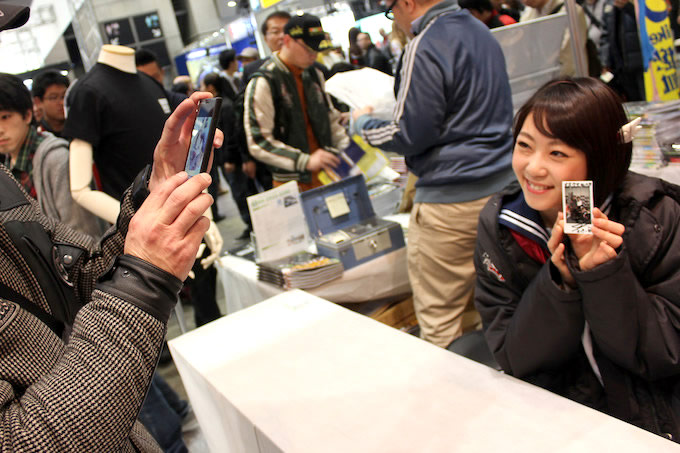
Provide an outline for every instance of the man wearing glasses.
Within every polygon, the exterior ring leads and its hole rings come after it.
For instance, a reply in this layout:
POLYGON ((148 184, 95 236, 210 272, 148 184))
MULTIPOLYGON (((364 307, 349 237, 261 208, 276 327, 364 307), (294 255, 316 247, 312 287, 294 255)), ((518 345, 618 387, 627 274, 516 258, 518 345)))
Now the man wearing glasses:
MULTIPOLYGON (((282 11, 276 11, 268 15, 262 26, 261 31, 265 42, 271 52, 279 51, 283 45, 284 28, 291 16, 288 12, 282 11)), ((243 87, 245 87, 254 73, 262 66, 266 59, 261 58, 245 65, 243 69, 243 87)))
POLYGON ((45 71, 34 79, 32 89, 33 101, 37 110, 41 112, 42 117, 39 123, 40 130, 50 132, 57 137, 61 137, 61 133, 64 127, 65 121, 64 102, 66 91, 70 84, 68 78, 55 71, 45 71))
POLYGON ((372 117, 370 106, 354 111, 352 129, 371 145, 405 155, 409 170, 419 177, 409 227, 408 250, 409 277, 414 294, 414 303, 423 338, 444 348, 467 328, 478 327, 479 319, 472 306, 475 275, 473 260, 478 216, 489 197, 514 179, 511 168, 512 137, 511 133, 512 113, 511 94, 502 50, 485 25, 460 8, 455 0, 391 0, 384 14, 414 38, 406 46, 395 79, 396 106, 391 121, 385 121, 372 117), (470 313, 469 319, 463 320, 464 310, 470 313))
POLYGON ((324 89, 324 78, 320 71, 312 66, 316 60, 318 51, 328 47, 319 18, 308 14, 293 16, 284 28, 283 46, 279 52, 275 52, 253 77, 247 87, 245 94, 244 124, 250 155, 271 167, 274 187, 292 180, 298 181, 301 191, 320 186, 317 173, 323 168, 334 168, 339 162, 337 155, 339 149, 344 149, 349 143, 349 138, 339 122, 340 114, 334 107, 324 89))

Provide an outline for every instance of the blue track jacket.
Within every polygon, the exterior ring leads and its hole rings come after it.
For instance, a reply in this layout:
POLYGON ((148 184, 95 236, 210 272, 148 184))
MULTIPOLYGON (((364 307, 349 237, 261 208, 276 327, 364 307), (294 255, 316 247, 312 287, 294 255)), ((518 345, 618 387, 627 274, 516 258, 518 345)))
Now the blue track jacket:
POLYGON ((445 0, 431 8, 414 25, 415 38, 405 48, 401 69, 395 81, 397 100, 392 121, 383 121, 364 114, 353 125, 353 130, 372 146, 405 155, 408 168, 419 178, 416 188, 415 202, 449 203, 475 200, 499 191, 515 178, 511 170, 512 134, 512 108, 511 93, 503 54, 500 46, 484 24, 459 7, 455 0, 445 0))

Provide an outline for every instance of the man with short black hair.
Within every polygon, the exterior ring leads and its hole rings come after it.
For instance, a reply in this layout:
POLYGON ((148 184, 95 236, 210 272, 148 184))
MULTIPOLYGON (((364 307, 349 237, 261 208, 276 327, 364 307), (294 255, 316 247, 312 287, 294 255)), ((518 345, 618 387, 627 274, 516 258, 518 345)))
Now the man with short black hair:
MULTIPOLYGON (((276 11, 268 15, 261 27, 261 31, 265 42, 272 53, 280 50, 283 44, 284 28, 291 16, 287 11, 276 11)), ((260 67, 267 58, 261 58, 246 65, 243 70, 243 87, 246 87, 252 76, 260 67)))
POLYGON ((50 132, 56 136, 61 138, 61 133, 64 127, 65 121, 64 101, 66 92, 70 84, 69 79, 65 76, 56 71, 49 70, 42 73, 33 80, 32 92, 34 106, 41 112, 42 117, 39 123, 39 130, 50 132))
POLYGON ((219 63, 222 70, 220 74, 227 83, 224 84, 222 95, 233 101, 235 101, 240 89, 238 81, 235 76, 238 69, 238 62, 236 58, 236 52, 232 49, 226 49, 219 53, 219 63))
MULTIPOLYGON (((4 156, 4 163, 30 196, 37 200, 43 213, 52 218, 68 225, 77 230, 97 238, 104 232, 103 225, 97 217, 74 202, 69 187, 69 159, 68 142, 46 131, 40 131, 32 121, 32 103, 31 94, 21 80, 13 75, 0 73, 0 155, 4 156)), ((41 87, 33 93, 43 93, 43 97, 55 95, 49 84, 47 94, 41 87)), ((55 84, 62 88, 62 84, 55 84)))
POLYGON ((174 110, 188 95, 183 94, 176 91, 165 89, 164 82, 164 71, 159 63, 156 55, 148 49, 141 48, 135 51, 135 64, 137 71, 142 73, 148 76, 152 79, 164 90, 168 101, 172 110, 174 110))
POLYGON ((284 42, 280 51, 274 53, 252 78, 245 92, 244 126, 250 153, 257 159, 267 164, 272 171, 274 187, 292 180, 298 181, 301 192, 321 185, 317 175, 323 168, 333 168, 339 164, 338 152, 348 146, 349 139, 344 128, 339 122, 340 114, 334 107, 324 88, 323 74, 313 66, 319 50, 328 46, 319 18, 308 13, 291 18, 284 28, 284 42))
POLYGON ((150 76, 160 84, 163 85, 164 81, 164 71, 158 62, 156 55, 152 52, 143 48, 141 48, 135 51, 135 63, 137 70, 150 76))

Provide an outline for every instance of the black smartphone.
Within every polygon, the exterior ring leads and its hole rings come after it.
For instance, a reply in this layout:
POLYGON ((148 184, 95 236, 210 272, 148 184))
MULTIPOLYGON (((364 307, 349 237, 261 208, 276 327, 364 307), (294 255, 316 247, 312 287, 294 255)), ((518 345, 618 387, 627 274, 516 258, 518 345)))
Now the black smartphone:
POLYGON ((200 100, 197 109, 197 115, 193 127, 191 141, 185 166, 185 170, 190 177, 194 176, 202 172, 206 172, 210 159, 215 131, 218 123, 222 98, 217 97, 200 100))

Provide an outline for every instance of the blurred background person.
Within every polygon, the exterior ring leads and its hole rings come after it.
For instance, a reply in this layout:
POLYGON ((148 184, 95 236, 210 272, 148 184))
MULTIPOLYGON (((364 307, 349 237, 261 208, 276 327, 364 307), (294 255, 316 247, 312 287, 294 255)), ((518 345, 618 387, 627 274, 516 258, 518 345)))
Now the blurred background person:
POLYGON ((173 110, 185 99, 190 95, 171 90, 166 90, 164 86, 164 71, 159 63, 156 55, 152 52, 142 48, 135 51, 135 63, 137 71, 148 76, 156 82, 164 90, 171 109, 173 110))
POLYGON ((459 5, 463 8, 468 10, 471 14, 490 28, 494 28, 502 26, 516 23, 517 21, 507 14, 500 14, 493 6, 490 0, 459 0, 459 5))
POLYGON ((388 59, 372 42, 370 35, 367 33, 359 33, 357 36, 357 45, 361 50, 364 64, 368 67, 381 71, 392 76, 392 69, 388 59))
MULTIPOLYGON (((275 11, 267 16, 261 28, 262 35, 266 44, 272 53, 280 50, 283 45, 284 28, 290 19, 290 14, 285 11, 275 11)), ((242 86, 244 90, 253 73, 257 71, 267 58, 261 58, 246 65, 243 70, 242 86)))
POLYGON ((230 99, 231 101, 235 101, 238 93, 240 92, 240 82, 235 75, 238 69, 238 62, 236 59, 236 52, 232 49, 226 49, 219 53, 219 64, 222 70, 219 74, 228 83, 223 86, 222 97, 230 99))
POLYGON ((32 94, 33 96, 34 112, 39 112, 39 117, 35 119, 40 132, 44 131, 49 132, 58 137, 61 137, 61 133, 64 127, 65 121, 64 99, 70 83, 67 77, 56 71, 44 71, 33 80, 32 94))

